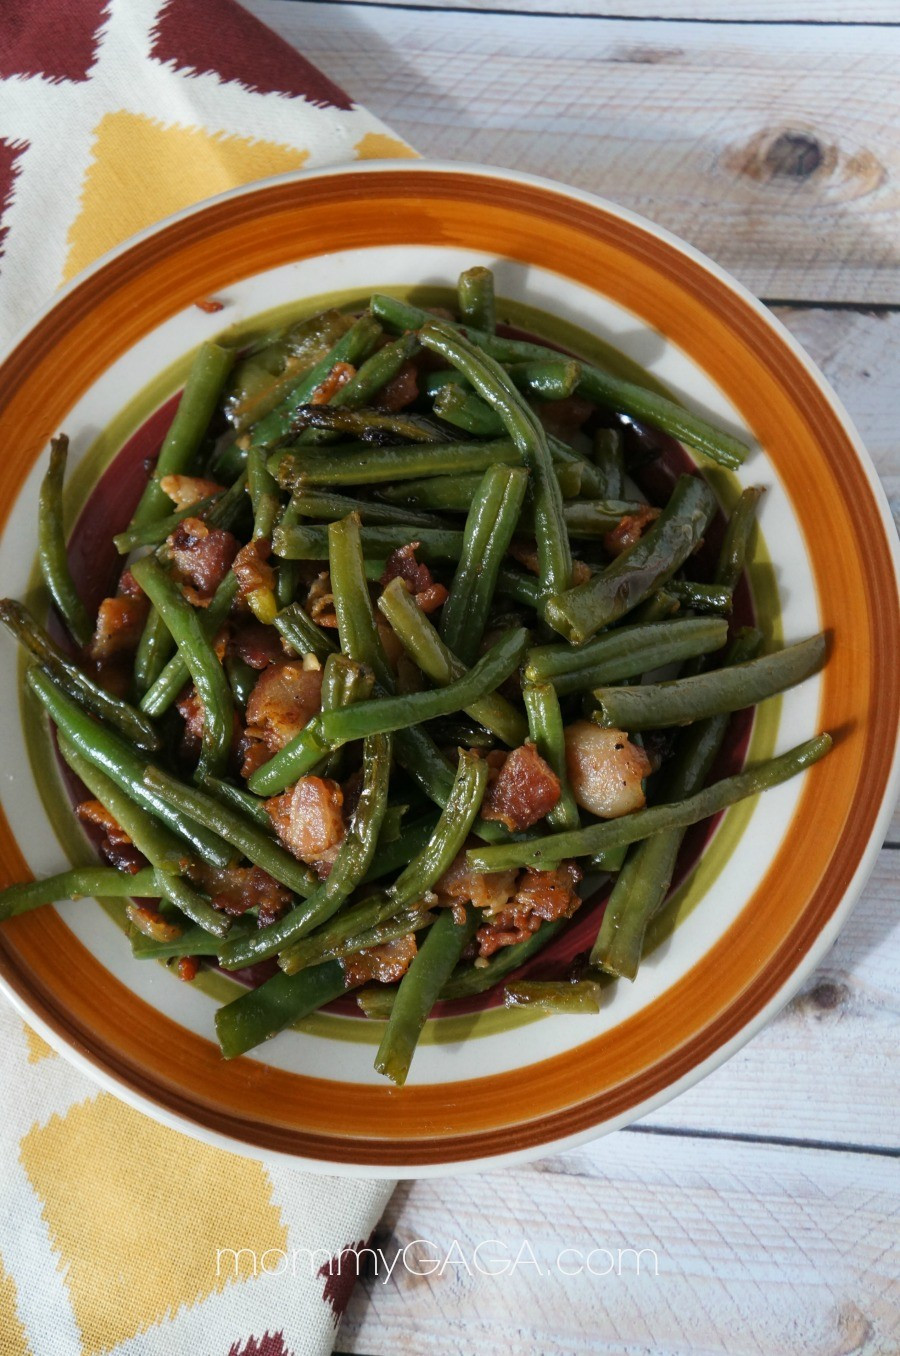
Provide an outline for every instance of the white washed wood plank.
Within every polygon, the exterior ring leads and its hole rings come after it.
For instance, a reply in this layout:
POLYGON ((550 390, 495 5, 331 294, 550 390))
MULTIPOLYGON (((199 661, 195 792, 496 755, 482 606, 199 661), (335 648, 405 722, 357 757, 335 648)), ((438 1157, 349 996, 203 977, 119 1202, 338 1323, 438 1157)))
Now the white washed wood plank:
POLYGON ((803 300, 900 301, 900 240, 895 224, 900 206, 900 81, 900 28, 662 23, 445 12, 427 13, 361 5, 322 6, 295 0, 250 0, 247 5, 426 155, 509 165, 600 192, 661 222, 719 260, 759 294, 803 300), (823 163, 805 180, 786 171, 803 156, 784 136, 813 138, 823 163))
MULTIPOLYGON (((898 21, 895 0, 856 0, 849 4, 834 0, 604 0, 600 3, 596 0, 414 0, 418 7, 439 10, 500 11, 519 13, 596 16, 601 12, 604 18, 627 17, 639 19, 762 22, 770 21, 785 22, 810 21, 818 23, 853 24, 886 24, 898 21)), ((390 0, 331 0, 331 4, 358 3, 380 8, 389 7, 390 0)), ((280 0, 289 5, 296 0, 280 0)))
MULTIPOLYGON (((400 1184, 385 1217, 386 1256, 417 1239, 425 1241, 406 1255, 424 1272, 430 1256, 443 1263, 455 1239, 473 1274, 459 1264, 420 1278, 398 1265, 389 1281, 377 1277, 356 1288, 340 1332, 341 1347, 349 1353, 472 1356, 501 1351, 511 1356, 672 1356, 687 1352, 713 1356, 850 1356, 889 1356, 900 1344, 897 1238, 900 1227, 900 1178, 895 1161, 832 1152, 624 1134, 610 1137, 589 1150, 548 1160, 534 1167, 481 1176, 400 1184), (556 1262, 565 1249, 605 1249, 614 1256, 610 1276, 562 1276, 556 1262), (525 1241, 542 1270, 528 1264, 494 1277, 477 1273, 472 1252, 482 1240, 498 1240, 477 1257, 512 1261, 525 1241), (639 1276, 633 1257, 618 1251, 651 1248, 659 1260, 644 1252, 639 1276)), ((592 1260, 596 1271, 610 1266, 602 1252, 592 1260)), ((572 1270, 578 1259, 566 1251, 562 1264, 572 1270)))

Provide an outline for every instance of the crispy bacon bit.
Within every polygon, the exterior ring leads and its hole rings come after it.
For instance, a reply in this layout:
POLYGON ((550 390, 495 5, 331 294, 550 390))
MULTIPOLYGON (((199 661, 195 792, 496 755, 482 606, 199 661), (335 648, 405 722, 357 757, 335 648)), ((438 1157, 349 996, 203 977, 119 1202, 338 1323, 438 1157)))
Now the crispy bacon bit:
POLYGON ((318 574, 310 586, 305 608, 312 620, 322 627, 337 627, 337 619, 334 607, 333 593, 331 589, 330 576, 328 570, 318 574))
POLYGON ((399 411, 412 403, 418 396, 417 366, 412 362, 406 362, 398 372, 382 389, 376 400, 376 407, 380 410, 387 412, 399 411))
POLYGON ((248 618, 241 620, 231 633, 228 644, 229 651, 255 670, 263 670, 268 666, 284 659, 284 649, 280 637, 274 627, 263 625, 254 618, 248 618))
POLYGON ((328 875, 346 831, 342 809, 344 792, 336 781, 313 776, 299 778, 293 788, 264 802, 280 840, 294 856, 312 866, 323 880, 328 875))
POLYGON ((231 533, 219 528, 210 529, 201 519, 191 517, 183 520, 166 541, 171 551, 176 574, 182 586, 182 591, 191 603, 200 607, 208 606, 219 584, 226 575, 239 548, 239 543, 231 533))
POLYGON ((251 736, 245 732, 241 739, 238 750, 241 767, 241 776, 246 780, 272 757, 271 753, 262 741, 251 736))
POLYGON ((143 597, 143 591, 129 568, 125 568, 122 572, 119 579, 117 590, 117 594, 135 598, 143 597))
POLYGON ((393 983, 402 978, 417 953, 416 934, 409 934, 344 958, 342 962, 348 987, 354 987, 372 980, 382 983, 393 983))
POLYGON ((205 716, 204 708, 195 687, 191 685, 179 695, 175 706, 185 721, 184 733, 185 741, 196 752, 201 744, 203 735, 205 716))
POLYGON ((441 584, 435 582, 428 566, 418 561, 415 554, 420 545, 418 540, 392 551, 387 560, 385 571, 380 581, 383 588, 395 578, 399 577, 403 579, 422 611, 426 613, 433 612, 445 602, 448 596, 448 590, 441 584))
POLYGON ((322 671, 307 669, 301 660, 285 661, 267 666, 256 681, 247 703, 247 732, 251 737, 261 740, 269 751, 274 752, 284 747, 309 721, 319 711, 321 704, 322 671))
POLYGON ((566 757, 568 776, 574 798, 579 805, 598 817, 607 819, 619 817, 642 807, 646 801, 641 780, 651 772, 651 764, 644 749, 630 742, 627 733, 617 729, 601 728, 588 721, 578 721, 565 728, 566 757))
POLYGON ((143 594, 136 596, 123 594, 102 600, 99 606, 94 633, 88 647, 88 654, 97 664, 106 664, 119 656, 131 654, 139 643, 149 609, 149 602, 143 594))
POLYGON ((329 404, 336 393, 356 375, 356 368, 347 363, 339 362, 332 367, 330 372, 310 396, 308 403, 314 405, 320 405, 329 404))
POLYGON ((524 745, 512 751, 506 758, 496 778, 489 784, 481 810, 483 818, 501 822, 513 832, 529 828, 553 809, 560 797, 560 783, 558 777, 537 751, 533 742, 527 740, 524 745))
POLYGON ((210 298, 201 298, 194 303, 196 307, 206 314, 214 314, 222 311, 224 307, 224 303, 218 299, 210 298))
POLYGON ((468 867, 465 849, 456 857, 434 888, 440 904, 456 906, 470 902, 476 907, 492 914, 504 908, 513 897, 517 875, 516 869, 483 873, 474 872, 468 867))
MULTIPOLYGON (((540 570, 536 546, 532 543, 526 543, 514 541, 509 548, 508 554, 521 564, 531 573, 539 576, 540 570)), ((584 562, 573 559, 573 585, 584 583, 591 577, 590 567, 584 562)))
POLYGON ((132 839, 121 827, 113 816, 99 800, 92 799, 83 802, 76 806, 76 815, 82 822, 91 824, 100 829, 110 844, 114 846, 131 844, 132 839))
POLYGON ((232 563, 232 569, 238 580, 238 591, 241 598, 262 589, 273 589, 275 585, 275 574, 273 569, 267 562, 271 552, 271 542, 265 538, 257 538, 243 546, 237 553, 232 563))
POLYGON ((527 867, 519 879, 515 896, 510 906, 495 914, 488 923, 479 928, 476 934, 480 958, 487 958, 500 948, 521 942, 538 930, 542 922, 572 916, 582 902, 575 888, 583 875, 574 861, 564 861, 554 870, 538 871, 527 867))
POLYGON ((183 956, 178 958, 176 965, 176 972, 179 979, 184 982, 190 982, 195 979, 200 967, 199 957, 194 956, 183 956))
POLYGON ((163 942, 173 941, 181 935, 181 928, 176 924, 164 918, 155 907, 145 904, 141 904, 131 901, 126 906, 126 915, 135 928, 144 935, 156 941, 163 942))
POLYGON ((178 474, 171 474, 160 478, 160 487, 175 505, 176 509, 184 508, 205 498, 223 492, 225 488, 213 480, 178 474))
POLYGON ((291 896, 289 891, 258 866, 243 867, 237 866, 221 868, 200 864, 192 869, 191 876, 209 895, 212 906, 216 909, 232 916, 240 916, 252 907, 258 907, 261 913, 265 911, 270 919, 279 916, 289 905, 291 896))
POLYGON ((650 505, 643 505, 636 513, 624 515, 614 529, 604 535, 603 540, 604 549, 612 556, 618 556, 638 541, 646 527, 658 518, 660 510, 650 505))
POLYGON ((99 846, 99 850, 105 861, 116 869, 133 875, 147 865, 146 858, 131 844, 114 844, 104 837, 99 846))

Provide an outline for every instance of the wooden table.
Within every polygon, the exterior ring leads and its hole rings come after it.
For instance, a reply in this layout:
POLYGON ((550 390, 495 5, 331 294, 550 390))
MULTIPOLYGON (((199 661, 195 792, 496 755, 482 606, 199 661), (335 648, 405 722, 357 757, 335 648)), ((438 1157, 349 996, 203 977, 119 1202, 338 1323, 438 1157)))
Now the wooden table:
MULTIPOLYGON (((730 1356, 870 1356, 900 1352, 900 929, 900 821, 896 816, 871 880, 829 958, 777 1020, 717 1072, 642 1122, 583 1149, 512 1171, 400 1185, 385 1218, 385 1238, 429 1240, 442 1260, 458 1239, 457 1263, 422 1278, 401 1269, 357 1288, 339 1336, 346 1352, 479 1356, 483 1353, 726 1353, 730 1356), (607 1249, 615 1261, 610 1275, 563 1275, 555 1260, 564 1248, 607 1249), (487 1238, 501 1241, 481 1254, 511 1259, 526 1240, 537 1261, 491 1278, 474 1269, 472 1248, 487 1238), (626 1248, 655 1250, 638 1276, 626 1248)), ((900 0, 498 0, 392 5, 243 0, 250 8, 427 156, 487 162, 535 172, 596 191, 661 222, 711 255, 768 302, 830 379, 866 442, 895 508, 900 501, 900 0)))

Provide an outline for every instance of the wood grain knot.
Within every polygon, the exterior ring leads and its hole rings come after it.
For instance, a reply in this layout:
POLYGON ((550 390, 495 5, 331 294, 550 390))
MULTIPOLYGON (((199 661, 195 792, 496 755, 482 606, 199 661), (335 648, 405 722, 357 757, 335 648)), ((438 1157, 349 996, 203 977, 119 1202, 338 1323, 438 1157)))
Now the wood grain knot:
POLYGON ((821 979, 810 989, 799 994, 790 1007, 800 1014, 821 1018, 825 1013, 836 1012, 846 1005, 850 998, 850 992, 846 985, 833 980, 821 979))
POLYGON ((656 64, 675 61, 683 55, 683 49, 670 46, 655 46, 648 44, 635 44, 616 47, 610 54, 608 59, 611 63, 624 64, 656 64))
POLYGON ((773 188, 801 190, 808 186, 823 190, 831 200, 852 200, 874 191, 887 181, 887 172, 883 164, 870 150, 863 148, 850 152, 825 139, 809 128, 782 128, 764 128, 742 144, 726 148, 721 158, 721 165, 728 172, 773 188))
POLYGON ((816 137, 804 132, 784 132, 771 143, 765 155, 765 164, 772 176, 806 179, 823 164, 823 150, 816 137))

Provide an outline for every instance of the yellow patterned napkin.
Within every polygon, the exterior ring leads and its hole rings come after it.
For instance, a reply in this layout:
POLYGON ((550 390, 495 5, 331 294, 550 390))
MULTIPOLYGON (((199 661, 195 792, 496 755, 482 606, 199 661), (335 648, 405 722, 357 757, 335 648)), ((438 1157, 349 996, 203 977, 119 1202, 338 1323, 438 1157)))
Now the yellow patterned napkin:
MULTIPOLYGON (((392 1184, 319 1178, 225 1153, 163 1128, 99 1088, 54 1053, 4 1004, 0 1008, 0 1354, 40 1356, 320 1356, 332 1349, 338 1319, 356 1277, 357 1255, 379 1218, 392 1184)), ((126 237, 179 209, 234 186, 284 171, 413 152, 283 41, 230 0, 2 0, 0 19, 0 347, 62 283, 126 237)))

